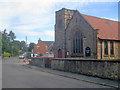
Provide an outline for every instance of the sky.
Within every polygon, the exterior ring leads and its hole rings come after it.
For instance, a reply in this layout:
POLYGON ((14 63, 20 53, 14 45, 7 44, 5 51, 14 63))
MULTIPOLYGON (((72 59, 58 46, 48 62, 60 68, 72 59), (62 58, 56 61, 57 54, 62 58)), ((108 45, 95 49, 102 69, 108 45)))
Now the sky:
POLYGON ((27 35, 27 41, 28 43, 32 42, 37 43, 39 38, 44 41, 54 41, 54 33, 55 27, 54 29, 55 21, 55 11, 57 11, 63 8, 71 9, 73 10, 77 10, 81 13, 84 14, 98 17, 103 18, 110 19, 116 21, 118 21, 118 1, 120 0, 0 0, 0 31, 2 31, 5 29, 6 29, 8 33, 11 29, 15 34, 16 36, 16 40, 20 40, 20 41, 24 40, 25 42, 27 35))

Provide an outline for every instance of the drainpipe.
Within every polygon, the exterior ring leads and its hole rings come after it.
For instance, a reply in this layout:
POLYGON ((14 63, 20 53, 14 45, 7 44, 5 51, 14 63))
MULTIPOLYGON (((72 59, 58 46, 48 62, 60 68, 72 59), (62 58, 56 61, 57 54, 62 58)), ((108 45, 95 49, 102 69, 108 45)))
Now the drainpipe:
POLYGON ((101 60, 102 58, 102 39, 101 41, 101 60))
POLYGON ((64 39, 65 37, 65 59, 66 57, 66 28, 65 30, 65 34, 64 39))

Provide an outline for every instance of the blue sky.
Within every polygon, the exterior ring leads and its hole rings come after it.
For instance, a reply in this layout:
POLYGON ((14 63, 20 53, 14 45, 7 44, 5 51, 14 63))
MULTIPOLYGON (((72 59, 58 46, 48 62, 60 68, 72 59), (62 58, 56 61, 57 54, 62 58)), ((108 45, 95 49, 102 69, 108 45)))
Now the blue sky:
POLYGON ((20 40, 25 40, 26 35, 28 39, 28 43, 33 42, 37 43, 38 39, 41 38, 41 40, 48 41, 52 40, 53 42, 54 40, 54 34, 55 16, 55 11, 56 11, 60 9, 65 8, 76 10, 77 9, 80 13, 93 16, 109 19, 117 21, 118 19, 118 0, 80 0, 72 0, 69 2, 66 0, 47 0, 49 1, 43 0, 21 0, 1 0, 0 5, 0 29, 1 31, 5 29, 6 28, 8 32, 11 30, 16 33, 16 39, 22 41, 20 40))

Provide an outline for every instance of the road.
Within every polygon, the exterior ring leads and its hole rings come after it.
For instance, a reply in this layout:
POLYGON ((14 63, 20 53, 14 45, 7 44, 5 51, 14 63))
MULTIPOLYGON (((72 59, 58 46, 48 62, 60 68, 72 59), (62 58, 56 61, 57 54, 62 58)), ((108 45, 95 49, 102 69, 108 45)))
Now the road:
POLYGON ((108 88, 110 87, 100 85, 98 84, 91 83, 78 80, 74 79, 61 76, 54 74, 49 73, 40 71, 40 70, 33 69, 23 66, 23 62, 22 61, 24 60, 20 59, 19 59, 15 57, 16 58, 11 58, 3 60, 2 65, 2 88, 108 88))

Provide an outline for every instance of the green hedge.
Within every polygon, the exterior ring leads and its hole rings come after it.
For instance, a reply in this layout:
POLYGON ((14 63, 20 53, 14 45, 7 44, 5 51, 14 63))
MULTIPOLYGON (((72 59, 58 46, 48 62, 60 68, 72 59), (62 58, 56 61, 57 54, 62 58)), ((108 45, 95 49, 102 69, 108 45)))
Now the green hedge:
POLYGON ((10 53, 4 52, 4 57, 10 57, 11 56, 10 53))

